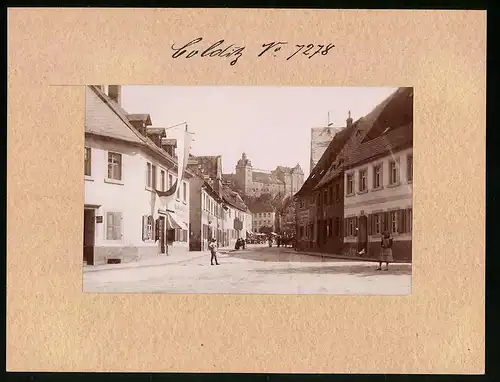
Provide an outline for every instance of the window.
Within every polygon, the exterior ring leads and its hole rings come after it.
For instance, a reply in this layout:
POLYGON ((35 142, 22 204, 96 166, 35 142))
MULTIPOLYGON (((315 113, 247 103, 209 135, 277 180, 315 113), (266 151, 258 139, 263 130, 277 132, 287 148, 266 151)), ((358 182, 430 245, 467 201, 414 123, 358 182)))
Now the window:
POLYGON ((348 174, 347 177, 347 184, 346 189, 347 187, 347 193, 348 195, 353 194, 354 189, 354 185, 353 176, 352 174, 348 174))
POLYGON ((146 185, 147 187, 151 187, 152 179, 152 167, 151 163, 147 162, 146 173, 146 185))
POLYGON ((157 173, 156 166, 154 165, 152 165, 152 188, 155 189, 157 188, 157 173))
POLYGON ((110 152, 108 152, 108 179, 121 180, 122 180, 122 155, 118 153, 110 152))
POLYGON ((355 236, 355 224, 356 218, 348 218, 347 221, 347 235, 350 236, 355 236))
POLYGON ((336 201, 339 201, 340 199, 340 184, 337 183, 335 186, 335 197, 336 201))
POLYGON ((323 204, 326 205, 328 204, 328 190, 326 187, 323 192, 323 204))
POLYGON ((170 173, 168 176, 169 181, 168 184, 168 188, 171 188, 173 185, 173 177, 170 173))
POLYGON ((91 176, 91 148, 87 147, 85 147, 84 156, 84 175, 87 176, 91 176))
MULTIPOLYGON (((180 200, 180 191, 181 187, 177 187, 176 198, 178 200, 180 200)), ((179 179, 176 180, 179 181, 179 179)))
POLYGON ((395 161, 390 161, 389 164, 389 176, 390 176, 389 180, 389 184, 393 185, 397 183, 398 180, 397 165, 395 161))
POLYGON ((373 225, 373 233, 376 234, 381 234, 382 228, 382 223, 381 214, 374 214, 373 217, 374 220, 373 225))
POLYGON ((161 183, 160 188, 161 186, 161 191, 165 191, 166 190, 165 185, 166 178, 165 177, 165 171, 161 170, 160 175, 161 173, 161 183))
POLYGON ((412 181, 413 173, 413 160, 412 155, 411 155, 407 157, 407 181, 410 182, 412 181))
POLYGON ((373 171, 373 188, 376 189, 381 187, 381 165, 376 165, 378 166, 374 166, 373 171))
POLYGON ((391 213, 390 211, 390 228, 392 233, 394 233, 398 232, 398 215, 396 211, 392 211, 391 213))
POLYGON ((183 182, 183 202, 186 202, 187 200, 187 189, 186 184, 187 183, 183 182))
POLYGON ((365 170, 360 170, 359 173, 359 191, 362 192, 366 191, 367 189, 367 171, 365 170))
POLYGON ((119 212, 107 212, 106 217, 106 240, 120 240, 122 236, 121 232, 122 214, 119 212))
POLYGON ((148 240, 153 240, 154 238, 154 221, 153 216, 149 215, 145 215, 141 218, 143 218, 143 241, 148 240))

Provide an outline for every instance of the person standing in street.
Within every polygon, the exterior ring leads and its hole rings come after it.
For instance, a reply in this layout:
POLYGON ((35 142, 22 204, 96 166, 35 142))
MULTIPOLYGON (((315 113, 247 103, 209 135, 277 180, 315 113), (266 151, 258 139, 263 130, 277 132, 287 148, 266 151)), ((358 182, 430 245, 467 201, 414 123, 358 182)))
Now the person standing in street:
POLYGON ((380 256, 379 267, 375 270, 382 270, 382 263, 384 262, 386 263, 386 267, 383 271, 388 271, 389 262, 393 262, 392 248, 393 240, 389 231, 385 231, 382 238, 381 243, 381 252, 380 256))
POLYGON ((216 265, 220 265, 218 262, 216 254, 217 254, 217 248, 216 239, 214 238, 212 238, 210 243, 209 246, 208 246, 211 253, 211 265, 214 265, 214 259, 216 265))

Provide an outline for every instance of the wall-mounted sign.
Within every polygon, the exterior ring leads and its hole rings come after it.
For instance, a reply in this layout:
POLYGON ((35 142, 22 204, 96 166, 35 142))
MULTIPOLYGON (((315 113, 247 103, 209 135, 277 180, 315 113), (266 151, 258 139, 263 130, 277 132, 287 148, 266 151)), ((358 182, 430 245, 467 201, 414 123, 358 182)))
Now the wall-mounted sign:
POLYGON ((96 223, 102 223, 103 221, 103 216, 97 216, 95 217, 96 223))

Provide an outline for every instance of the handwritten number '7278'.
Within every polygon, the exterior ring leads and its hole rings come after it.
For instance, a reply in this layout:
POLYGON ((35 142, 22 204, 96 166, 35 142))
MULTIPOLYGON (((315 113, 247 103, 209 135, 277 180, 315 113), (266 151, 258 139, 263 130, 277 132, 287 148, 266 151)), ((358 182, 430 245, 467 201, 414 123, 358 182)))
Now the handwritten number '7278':
POLYGON ((328 44, 325 48, 325 45, 317 45, 317 49, 311 54, 310 55, 310 51, 314 49, 316 45, 312 44, 306 45, 302 44, 304 45, 295 45, 298 49, 291 55, 286 59, 289 60, 304 49, 305 47, 305 50, 301 53, 305 55, 310 59, 316 55, 316 54, 320 53, 323 55, 327 55, 330 49, 334 47, 334 45, 332 44, 328 44))

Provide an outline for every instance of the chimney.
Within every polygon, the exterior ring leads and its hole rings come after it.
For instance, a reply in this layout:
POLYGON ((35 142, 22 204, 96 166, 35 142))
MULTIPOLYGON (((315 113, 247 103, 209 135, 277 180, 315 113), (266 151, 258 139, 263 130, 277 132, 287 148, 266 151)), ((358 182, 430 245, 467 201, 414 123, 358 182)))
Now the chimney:
POLYGON ((351 111, 348 112, 348 117, 346 121, 346 127, 348 128, 352 126, 353 120, 351 117, 351 111))
POLYGON ((119 85, 109 85, 108 88, 108 96, 116 103, 120 106, 121 106, 121 86, 119 85))

